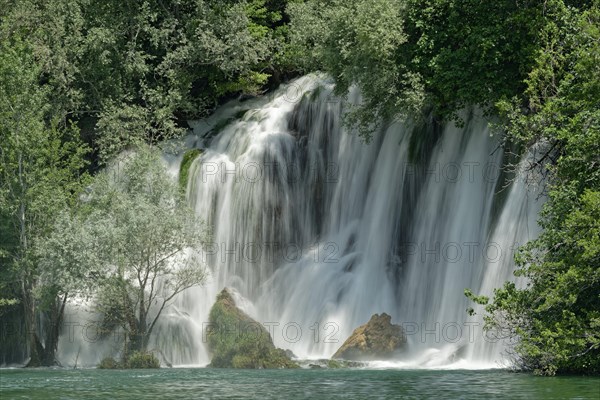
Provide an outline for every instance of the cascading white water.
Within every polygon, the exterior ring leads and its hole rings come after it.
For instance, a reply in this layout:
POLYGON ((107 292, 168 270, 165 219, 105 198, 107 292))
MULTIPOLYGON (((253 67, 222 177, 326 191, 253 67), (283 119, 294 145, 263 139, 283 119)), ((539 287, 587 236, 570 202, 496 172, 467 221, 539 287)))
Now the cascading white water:
MULTIPOLYGON (((526 242, 537 233, 536 217, 539 204, 519 181, 501 192, 503 155, 496 140, 489 134, 487 121, 476 113, 466 114, 464 129, 450 124, 437 130, 434 122, 418 130, 410 124, 394 123, 375 135, 369 145, 341 125, 344 103, 332 96, 332 83, 311 75, 297 80, 267 98, 234 107, 231 113, 248 108, 243 117, 225 128, 209 142, 203 155, 193 164, 188 195, 198 214, 213 227, 213 241, 207 259, 213 275, 207 287, 191 290, 179 300, 178 308, 187 310, 196 324, 205 322, 217 292, 224 287, 234 287, 251 305, 246 311, 270 328, 276 345, 308 358, 329 357, 358 325, 365 323, 373 313, 387 312, 406 329, 410 350, 403 362, 434 367, 464 358, 471 363, 490 363, 498 359, 500 346, 483 338, 480 316, 469 317, 465 311, 470 305, 463 293, 466 287, 487 295, 511 277, 514 244, 526 242)), ((189 363, 210 361, 197 342, 198 356, 189 358, 170 351, 175 362, 189 363)), ((350 94, 350 102, 360 101, 356 92, 350 94)))
MULTIPOLYGON (((540 204, 519 180, 501 191, 508 178, 502 172, 504 156, 495 138, 490 135, 487 121, 476 112, 464 113, 465 126, 394 122, 375 134, 369 145, 341 125, 345 103, 332 96, 332 83, 321 77, 305 76, 281 88, 268 97, 227 105, 208 121, 199 123, 186 144, 205 149, 191 167, 188 196, 197 213, 212 227, 212 240, 204 249, 211 274, 208 284, 182 293, 154 331, 152 347, 161 349, 165 359, 176 365, 206 364, 210 361, 203 341, 210 308, 219 290, 228 286, 239 292, 238 302, 251 316, 268 327, 277 347, 290 349, 301 358, 329 358, 358 325, 365 323, 375 313, 386 312, 406 330, 409 350, 395 366, 492 366, 500 357, 501 344, 484 339, 480 314, 470 318, 465 310, 471 305, 463 293, 467 287, 477 293, 488 294, 511 278, 513 247, 534 237, 538 230, 535 221, 540 204), (234 120, 212 138, 205 133, 218 122, 243 113, 243 117, 234 120)), ((356 89, 349 96, 348 103, 360 102, 356 89)))

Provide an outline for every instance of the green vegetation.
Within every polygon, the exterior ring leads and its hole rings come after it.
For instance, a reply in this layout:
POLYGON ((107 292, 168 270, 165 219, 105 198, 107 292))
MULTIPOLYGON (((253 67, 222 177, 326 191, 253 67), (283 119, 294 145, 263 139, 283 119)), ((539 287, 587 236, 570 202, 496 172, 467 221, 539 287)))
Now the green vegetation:
MULTIPOLYGON (((206 233, 192 211, 187 207, 183 194, 172 180, 156 151, 141 146, 96 176, 77 204, 58 214, 46 235, 37 237, 31 253, 35 260, 37 284, 34 290, 35 304, 47 311, 53 324, 47 329, 45 346, 38 350, 44 357, 36 365, 52 365, 61 323, 67 298, 93 299, 97 311, 103 315, 102 331, 105 335, 120 327, 126 335, 123 357, 128 361, 130 352, 146 352, 150 336, 163 311, 178 294, 190 287, 204 283, 206 273, 199 259, 186 253, 187 249, 196 246, 206 238, 206 233)), ((34 329, 33 336, 37 341, 37 334, 34 329)))
POLYGON ((195 159, 199 157, 202 153, 202 149, 194 149, 186 151, 184 154, 182 161, 180 165, 179 176, 179 185, 181 189, 186 190, 187 188, 189 177, 189 172, 191 165, 195 159))
POLYGON ((291 27, 290 46, 299 54, 306 53, 306 69, 322 68, 334 77, 338 94, 345 95, 353 83, 361 89, 363 103, 351 109, 347 116, 347 122, 358 127, 361 134, 368 140, 379 124, 395 118, 418 117, 432 106, 437 117, 458 119, 456 112, 466 106, 475 104, 488 108, 503 97, 516 95, 524 89, 524 81, 540 42, 536 36, 539 30, 547 21, 544 17, 545 3, 502 0, 491 3, 459 0, 351 0, 317 0, 290 5, 291 27))
POLYGON ((33 47, 19 40, 9 43, 0 38, 0 175, 0 224, 2 228, 0 247, 1 276, 3 280, 0 308, 21 306, 25 325, 32 366, 55 364, 54 354, 57 346, 58 330, 68 293, 57 291, 40 281, 41 271, 38 265, 40 257, 35 247, 50 233, 53 221, 65 207, 75 203, 77 199, 76 195, 86 181, 86 177, 82 170, 86 164, 84 157, 87 149, 70 125, 61 127, 50 111, 49 91, 38 85, 41 68, 33 54, 33 47), (42 339, 37 325, 43 319, 50 327, 42 339), (37 297, 38 292, 45 298, 42 302, 37 297))
POLYGON ((138 351, 132 353, 127 359, 122 362, 120 362, 111 357, 107 357, 101 360, 97 367, 99 369, 155 369, 160 368, 160 362, 153 353, 145 352, 136 352, 138 351))
POLYGON ((298 54, 305 53, 309 55, 309 68, 323 68, 335 78, 337 95, 346 95, 350 86, 355 83, 359 87, 364 98, 364 104, 351 110, 347 117, 350 123, 358 126, 364 137, 368 139, 376 124, 387 118, 417 112, 423 104, 423 84, 419 76, 412 71, 407 63, 402 60, 405 56, 404 48, 408 40, 404 27, 407 3, 399 0, 379 1, 360 0, 352 1, 330 0, 290 4, 290 12, 292 20, 292 46, 299 48, 298 54))
POLYGON ((260 94, 273 75, 272 83, 277 83, 278 77, 285 74, 282 50, 286 37, 284 8, 287 3, 267 0, 250 0, 246 1, 180 0, 166 2, 147 0, 91 2, 87 0, 59 0, 49 3, 37 0, 11 0, 1 10, 0 39, 10 47, 19 41, 27 41, 38 70, 38 80, 45 88, 54 114, 64 125, 73 120, 82 128, 83 135, 104 162, 127 146, 142 141, 153 143, 182 133, 186 119, 204 116, 223 100, 239 94, 260 94))
MULTIPOLYGON (((555 22, 549 24, 543 34, 547 39, 546 47, 539 50, 535 67, 526 79, 529 110, 523 113, 515 100, 500 104, 507 118, 508 137, 524 145, 544 143, 530 173, 548 174, 548 200, 542 212, 540 222, 544 230, 540 237, 522 248, 516 259, 519 269, 516 274, 528 280, 526 289, 519 289, 511 283, 496 291, 494 299, 486 306, 488 327, 506 329, 509 334, 520 339, 515 349, 520 366, 537 373, 551 375, 562 372, 600 373, 600 70, 600 10, 597 2, 590 10, 580 13, 573 9, 564 8, 555 22)), ((475 298, 480 304, 488 304, 487 298, 475 298)))
POLYGON ((151 353, 135 352, 130 355, 127 361, 126 367, 132 369, 143 369, 160 368, 160 361, 151 353))
POLYGON ((145 353, 153 330, 163 311, 179 293, 193 286, 204 284, 206 273, 199 257, 186 253, 188 249, 198 247, 201 242, 207 238, 207 233, 191 209, 186 205, 184 195, 169 175, 156 152, 146 148, 138 148, 135 153, 127 155, 120 162, 96 176, 86 203, 87 213, 85 224, 96 228, 93 238, 94 248, 85 254, 94 254, 101 278, 99 288, 95 293, 96 309, 104 315, 103 330, 106 334, 120 326, 126 334, 125 358, 132 351, 145 353))
POLYGON ((216 301, 211 309, 209 317, 208 345, 212 355, 210 366, 217 368, 271 369, 276 368, 298 368, 297 364, 292 361, 282 349, 275 348, 268 332, 264 327, 244 313, 236 306, 233 298, 227 289, 223 289, 217 297, 216 301))
POLYGON ((120 369, 122 368, 122 364, 121 364, 113 358, 111 357, 107 357, 103 359, 100 362, 97 367, 99 369, 120 369))

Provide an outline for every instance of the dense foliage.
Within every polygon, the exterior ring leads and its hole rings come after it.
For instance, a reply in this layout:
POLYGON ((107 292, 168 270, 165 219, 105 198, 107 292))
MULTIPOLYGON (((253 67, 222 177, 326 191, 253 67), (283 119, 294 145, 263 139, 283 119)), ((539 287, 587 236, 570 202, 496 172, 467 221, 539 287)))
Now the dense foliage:
POLYGON ((40 363, 53 364, 61 312, 67 299, 67 292, 55 297, 47 296, 47 289, 52 291, 51 285, 43 285, 41 278, 42 272, 38 264, 40 258, 36 248, 41 238, 50 233, 53 221, 65 207, 75 202, 77 193, 85 181, 84 170, 86 148, 79 139, 76 130, 69 126, 60 128, 49 107, 49 92, 38 85, 40 67, 33 56, 31 45, 17 40, 11 45, 0 41, 0 167, 0 224, 2 228, 0 247, 2 306, 18 307, 24 318, 32 366, 40 363), (49 325, 45 338, 41 338, 37 328, 40 321, 49 325), (36 293, 43 295, 45 301, 38 301, 36 293))
POLYGON ((135 351, 128 358, 120 362, 111 357, 107 357, 101 360, 97 367, 99 369, 153 369, 160 368, 160 362, 157 357, 150 353, 146 353, 135 351))
POLYGON ((517 95, 525 88, 523 81, 532 64, 539 44, 537 33, 546 22, 544 15, 545 5, 540 2, 503 0, 492 2, 448 0, 392 0, 366 1, 317 0, 289 6, 292 19, 291 47, 309 55, 307 68, 323 68, 334 77, 339 95, 344 95, 352 84, 356 84, 361 90, 363 103, 348 114, 348 122, 358 125, 363 135, 369 138, 379 121, 408 115, 414 117, 433 106, 435 114, 441 118, 458 118, 455 113, 465 106, 476 104, 488 109, 503 97, 517 95))
POLYGON ((237 94, 259 94, 270 75, 280 71, 278 54, 284 34, 281 30, 282 4, 260 0, 244 1, 180 0, 165 2, 153 0, 105 1, 73 0, 43 1, 37 0, 12 0, 1 11, 0 39, 10 46, 16 40, 25 40, 30 44, 32 56, 40 70, 38 79, 48 91, 53 114, 63 121, 77 121, 86 139, 105 160, 133 141, 140 140, 154 142, 180 133, 186 118, 197 118, 212 110, 222 98, 237 94))
POLYGON ((530 111, 524 114, 514 100, 500 105, 508 119, 507 125, 509 136, 527 144, 539 143, 541 150, 531 164, 532 172, 548 174, 548 200, 543 209, 540 221, 543 231, 540 237, 523 247, 516 260, 519 267, 517 275, 527 278, 526 289, 518 289, 512 282, 496 292, 494 300, 488 307, 488 323, 491 327, 508 329, 507 333, 520 339, 515 350, 520 365, 542 374, 553 374, 557 372, 573 372, 600 373, 600 67, 600 10, 597 5, 584 13, 565 8, 554 22, 549 24, 543 34, 547 39, 546 45, 538 53, 535 66, 528 76, 526 93, 530 111))

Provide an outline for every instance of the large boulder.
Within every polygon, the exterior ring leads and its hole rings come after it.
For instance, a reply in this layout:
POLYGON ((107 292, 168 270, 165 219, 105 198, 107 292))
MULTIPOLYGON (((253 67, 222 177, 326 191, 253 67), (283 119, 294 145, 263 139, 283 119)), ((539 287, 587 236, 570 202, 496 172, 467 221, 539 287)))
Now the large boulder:
POLYGON ((267 330, 237 307, 231 292, 226 288, 220 292, 210 312, 207 336, 208 348, 212 356, 210 367, 223 368, 246 368, 250 369, 285 368, 298 368, 297 364, 291 360, 284 350, 275 347, 267 330))
POLYGON ((401 326, 392 324, 390 315, 383 313, 380 315, 375 313, 367 323, 355 329, 351 335, 343 344, 332 357, 334 359, 339 359, 360 361, 379 360, 383 360, 393 358, 405 349, 406 343, 406 337, 401 326))

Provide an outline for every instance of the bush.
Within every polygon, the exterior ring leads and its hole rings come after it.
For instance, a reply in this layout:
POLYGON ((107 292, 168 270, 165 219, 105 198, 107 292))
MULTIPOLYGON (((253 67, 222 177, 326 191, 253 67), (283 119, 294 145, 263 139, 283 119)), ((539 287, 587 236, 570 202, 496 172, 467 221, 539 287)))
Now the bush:
POLYGON ((98 364, 97 368, 100 369, 121 369, 122 367, 121 363, 120 363, 113 358, 111 357, 106 357, 98 364))
POLYGON ((160 368, 160 361, 151 353, 137 352, 133 352, 126 362, 126 368, 131 369, 143 369, 160 368))

